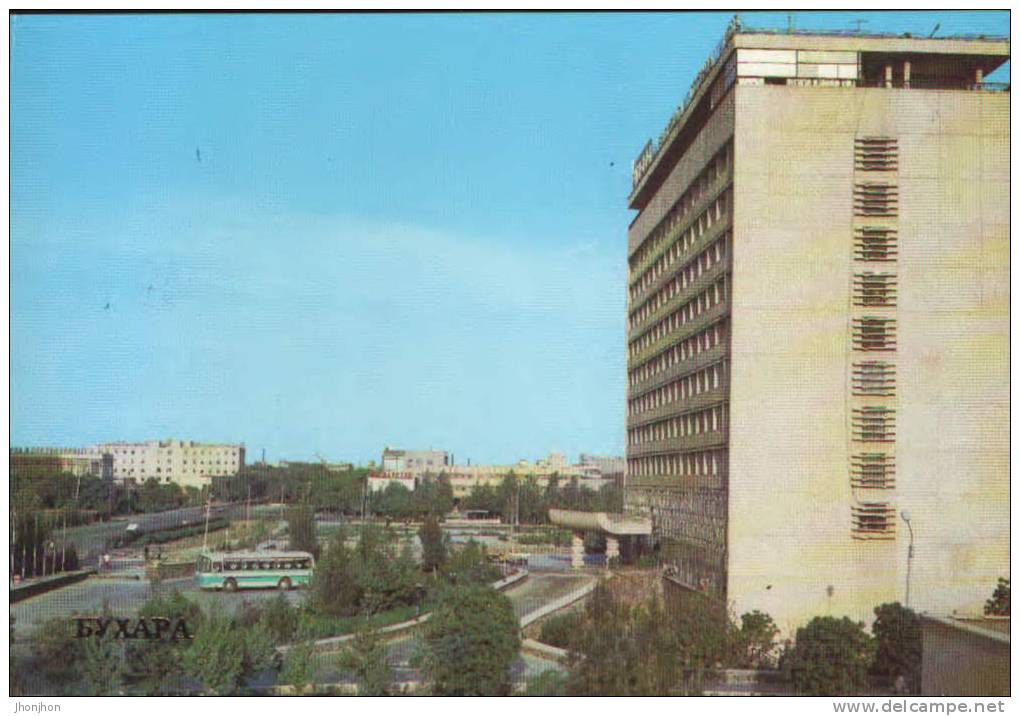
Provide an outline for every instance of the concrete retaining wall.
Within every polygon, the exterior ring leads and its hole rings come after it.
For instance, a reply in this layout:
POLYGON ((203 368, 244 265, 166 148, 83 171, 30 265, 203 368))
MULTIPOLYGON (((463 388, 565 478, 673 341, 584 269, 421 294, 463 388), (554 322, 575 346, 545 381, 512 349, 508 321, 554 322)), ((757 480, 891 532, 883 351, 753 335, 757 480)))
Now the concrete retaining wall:
POLYGON ((94 568, 62 573, 54 576, 31 581, 33 582, 11 587, 9 597, 12 604, 37 595, 42 594, 84 580, 90 575, 95 573, 94 568))

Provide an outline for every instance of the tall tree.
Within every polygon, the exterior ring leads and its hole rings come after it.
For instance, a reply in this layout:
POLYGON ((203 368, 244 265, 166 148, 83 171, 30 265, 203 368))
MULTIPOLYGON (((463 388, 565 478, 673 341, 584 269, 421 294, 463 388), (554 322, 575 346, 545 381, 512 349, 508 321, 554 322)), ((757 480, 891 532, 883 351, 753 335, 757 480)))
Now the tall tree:
POLYGON ((794 648, 785 661, 793 684, 798 693, 819 696, 861 695, 867 687, 867 674, 874 648, 873 641, 865 632, 862 625, 844 617, 840 619, 828 616, 814 618, 804 627, 798 629, 794 648))
POLYGON ((517 619, 511 602, 506 596, 486 586, 472 585, 446 589, 439 596, 432 618, 425 627, 423 670, 433 693, 440 695, 508 695, 511 690, 510 667, 518 653, 521 644, 517 619))
POLYGON ((876 644, 875 657, 872 666, 873 673, 884 675, 892 679, 904 678, 911 692, 916 693, 920 687, 920 674, 922 650, 922 639, 920 618, 916 613, 897 602, 880 605, 873 610, 876 616, 872 629, 876 644))
POLYGON ((435 515, 428 515, 419 529, 418 535, 421 542, 423 554, 422 561, 423 568, 433 572, 441 568, 446 563, 446 544, 441 525, 435 515))
POLYGON ((314 510, 310 505, 306 504, 288 508, 286 515, 289 539, 289 548, 293 550, 306 551, 317 555, 319 550, 316 527, 314 519, 314 510))
POLYGON ((353 672, 358 688, 358 696, 384 696, 389 694, 393 678, 393 672, 388 660, 388 649, 377 631, 365 626, 358 630, 350 645, 341 656, 341 663, 353 672))

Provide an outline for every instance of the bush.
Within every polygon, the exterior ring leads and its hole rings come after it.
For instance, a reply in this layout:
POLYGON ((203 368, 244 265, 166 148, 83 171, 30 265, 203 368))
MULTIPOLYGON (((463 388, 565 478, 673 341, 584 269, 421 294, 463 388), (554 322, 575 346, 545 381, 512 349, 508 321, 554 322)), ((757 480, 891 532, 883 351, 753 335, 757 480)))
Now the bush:
POLYGON ((267 605, 262 612, 260 622, 269 634, 275 644, 286 644, 291 642, 298 633, 299 621, 299 611, 291 605, 284 595, 280 594, 267 605))
POLYGON ((537 676, 527 681, 525 693, 526 696, 566 696, 566 675, 559 671, 552 669, 544 671, 537 676))
POLYGON ((987 600, 984 609, 985 615, 994 616, 1010 616, 1010 580, 1005 578, 1000 578, 991 598, 987 600))
POLYGON ((434 693, 440 695, 508 695, 511 689, 510 668, 520 649, 520 638, 517 618, 510 600, 490 587, 471 585, 444 590, 439 597, 433 616, 426 626, 423 641, 423 672, 434 693))
POLYGON ((564 614, 554 615, 548 618, 541 624, 539 640, 544 643, 564 649, 569 649, 571 637, 580 626, 583 619, 582 613, 576 612, 569 612, 564 614))
POLYGON ((739 641, 741 652, 740 665, 749 668, 760 669, 773 667, 776 645, 775 641, 779 631, 773 619, 766 613, 755 610, 741 615, 741 626, 737 637, 739 641))
POLYGON ((872 660, 873 641, 864 631, 862 624, 853 622, 849 618, 815 617, 808 625, 797 630, 795 645, 791 651, 785 665, 795 689, 800 694, 820 696, 860 695, 866 689, 868 668, 872 660))

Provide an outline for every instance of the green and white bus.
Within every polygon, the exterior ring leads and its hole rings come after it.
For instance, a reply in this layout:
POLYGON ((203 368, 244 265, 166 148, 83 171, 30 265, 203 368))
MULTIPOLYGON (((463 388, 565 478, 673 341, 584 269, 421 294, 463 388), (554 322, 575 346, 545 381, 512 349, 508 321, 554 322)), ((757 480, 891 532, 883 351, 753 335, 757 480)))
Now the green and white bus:
POLYGON ((240 588, 276 588, 282 590, 309 586, 314 567, 314 558, 310 553, 297 551, 261 551, 257 552, 209 552, 201 554, 196 565, 195 579, 198 586, 203 589, 234 591, 240 588))

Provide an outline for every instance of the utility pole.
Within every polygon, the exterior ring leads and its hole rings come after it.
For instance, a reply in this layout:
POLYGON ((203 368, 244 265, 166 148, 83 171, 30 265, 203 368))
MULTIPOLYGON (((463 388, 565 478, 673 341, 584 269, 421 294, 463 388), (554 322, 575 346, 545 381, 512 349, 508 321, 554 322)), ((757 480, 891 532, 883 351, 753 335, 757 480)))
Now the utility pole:
POLYGON ((211 508, 212 494, 210 488, 207 502, 206 517, 205 522, 205 526, 203 538, 203 552, 207 550, 207 541, 211 508))

